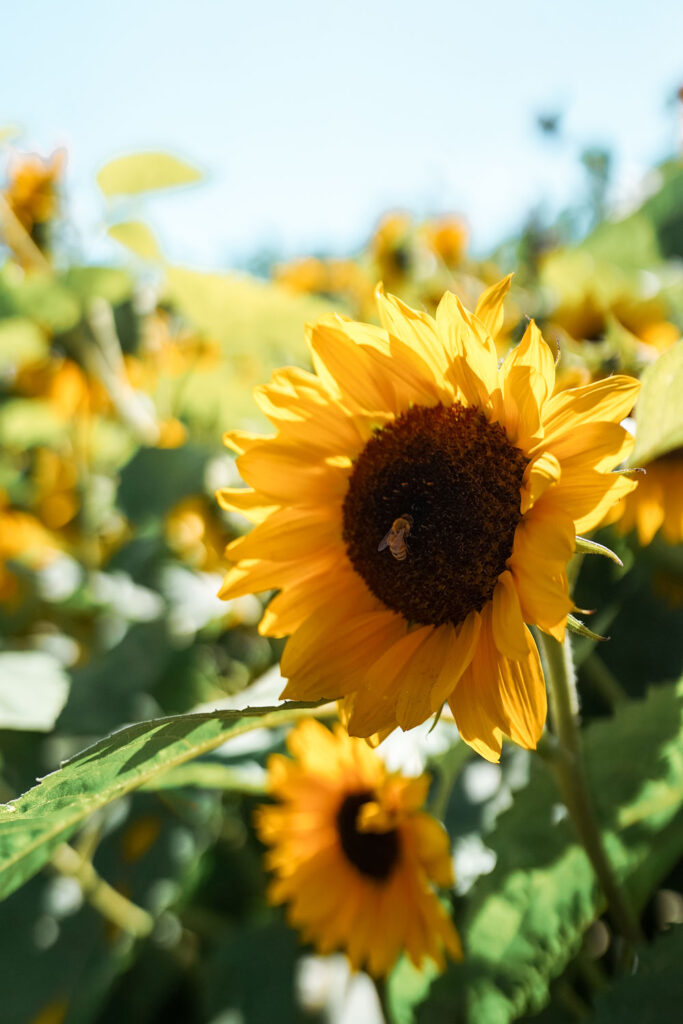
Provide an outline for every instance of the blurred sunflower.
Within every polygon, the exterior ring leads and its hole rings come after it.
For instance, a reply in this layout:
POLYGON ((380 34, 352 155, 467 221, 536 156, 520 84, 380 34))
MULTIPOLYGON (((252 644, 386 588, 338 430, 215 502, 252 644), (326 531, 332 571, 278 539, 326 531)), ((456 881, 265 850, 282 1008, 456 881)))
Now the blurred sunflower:
POLYGON ((421 234, 429 249, 445 263, 447 267, 454 267, 462 263, 467 249, 468 235, 467 227, 463 219, 455 215, 447 215, 425 222, 421 228, 421 234))
POLYGON ((683 449, 676 449, 654 460, 645 467, 645 473, 639 477, 637 488, 622 499, 607 518, 607 522, 616 522, 616 530, 623 535, 635 529, 641 546, 649 545, 659 530, 666 541, 673 545, 683 542, 683 449))
POLYGON ((42 236, 42 227, 55 217, 58 209, 58 184, 63 172, 65 157, 64 151, 58 150, 47 161, 33 155, 26 155, 18 158, 10 168, 8 183, 3 195, 14 216, 41 249, 46 241, 42 236))
POLYGON ((630 479, 608 471, 622 462, 634 442, 618 422, 631 410, 640 385, 633 377, 617 376, 553 396, 554 358, 533 321, 499 368, 493 339, 502 323, 502 306, 510 278, 484 291, 473 315, 449 292, 442 297, 435 320, 378 291, 381 328, 328 315, 308 330, 316 376, 294 368, 277 371, 270 385, 256 390, 258 404, 279 430, 270 438, 233 431, 225 440, 240 453, 236 464, 251 490, 225 489, 217 496, 224 507, 242 512, 258 525, 227 548, 234 565, 220 593, 225 598, 273 588, 282 591, 269 604, 259 629, 266 635, 290 636, 282 657, 282 673, 290 679, 282 695, 292 699, 347 698, 350 706, 349 732, 360 736, 418 725, 448 701, 463 738, 487 759, 498 760, 504 734, 528 749, 535 747, 546 717, 545 685, 537 648, 525 621, 562 640, 571 608, 565 567, 574 550, 576 534, 596 527, 611 506, 636 486, 630 479))
POLYGON ((33 569, 40 569, 49 563, 59 552, 60 546, 56 538, 31 514, 19 509, 11 507, 4 492, 0 490, 0 603, 10 602, 18 596, 20 591, 19 579, 6 562, 17 561, 33 569))
POLYGON ((290 923, 323 954, 345 949, 354 970, 365 966, 376 977, 387 973, 404 950, 417 966, 427 957, 443 968, 445 954, 460 959, 462 955, 457 933, 433 886, 451 887, 453 881, 447 834, 438 821, 420 810, 427 795, 429 777, 411 778, 388 772, 380 759, 364 742, 349 737, 339 725, 333 733, 316 721, 308 719, 291 732, 286 742, 293 759, 273 754, 268 762, 269 790, 279 803, 260 808, 255 821, 260 839, 270 848, 265 861, 275 876, 268 893, 271 903, 287 903, 290 923))

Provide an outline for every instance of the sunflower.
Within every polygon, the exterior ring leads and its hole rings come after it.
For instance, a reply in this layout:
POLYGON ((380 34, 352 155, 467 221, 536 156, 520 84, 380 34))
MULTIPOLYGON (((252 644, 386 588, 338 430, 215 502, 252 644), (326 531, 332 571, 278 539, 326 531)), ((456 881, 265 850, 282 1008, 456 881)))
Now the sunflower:
POLYGON ((275 876, 268 893, 272 904, 287 903, 290 923, 323 954, 344 948, 354 969, 365 967, 375 976, 387 974, 403 950, 418 967, 426 956, 443 969, 444 953, 456 959, 462 957, 458 934, 432 886, 450 887, 453 881, 447 834, 438 821, 420 810, 426 797, 430 777, 409 778, 387 771, 382 761, 363 741, 349 737, 339 725, 333 733, 315 720, 306 720, 291 732, 286 743, 294 759, 274 754, 268 761, 269 790, 279 803, 258 809, 256 820, 257 833, 269 848, 265 862, 275 876))
POLYGON ((58 184, 63 172, 65 161, 65 153, 59 149, 47 161, 33 155, 26 155, 19 158, 11 168, 9 181, 5 194, 5 198, 14 215, 33 238, 36 233, 36 226, 44 224, 54 218, 58 209, 58 184))
POLYGON ((659 530, 666 541, 673 545, 683 542, 683 449, 676 449, 650 462, 645 468, 645 472, 639 479, 637 488, 622 499, 608 518, 608 522, 616 522, 617 532, 623 535, 635 529, 641 546, 649 545, 659 530))
POLYGON ((463 738, 487 759, 498 760, 503 736, 534 749, 546 718, 546 696, 539 654, 526 622, 562 640, 572 606, 565 567, 574 550, 576 534, 597 526, 612 505, 636 486, 628 477, 609 472, 631 451, 632 438, 618 423, 632 408, 640 384, 632 377, 616 376, 554 395, 554 359, 535 324, 530 322, 520 344, 498 365, 494 342, 510 277, 484 291, 473 315, 450 292, 443 296, 434 319, 378 289, 379 328, 328 315, 309 328, 308 337, 316 374, 290 368, 276 372, 270 384, 257 390, 257 402, 279 431, 269 438, 235 431, 225 439, 239 454, 237 465, 250 489, 225 489, 217 495, 224 508, 240 511, 258 525, 226 549, 235 563, 220 592, 226 599, 257 590, 278 589, 259 626, 263 635, 290 636, 282 657, 282 672, 289 680, 282 696, 302 700, 345 697, 350 708, 349 731, 360 736, 419 725, 448 701, 463 738))

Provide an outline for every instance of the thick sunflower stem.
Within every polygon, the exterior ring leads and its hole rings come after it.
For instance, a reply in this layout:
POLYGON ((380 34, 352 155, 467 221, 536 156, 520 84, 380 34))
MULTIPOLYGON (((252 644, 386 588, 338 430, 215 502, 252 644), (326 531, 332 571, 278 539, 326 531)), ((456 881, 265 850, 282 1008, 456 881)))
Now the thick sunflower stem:
POLYGON ((551 722, 558 742, 551 748, 553 766, 560 791, 580 840, 590 860, 608 903, 609 913, 628 950, 623 957, 625 961, 631 962, 633 947, 644 941, 639 925, 630 904, 615 877, 605 849, 599 825, 585 775, 581 752, 581 739, 578 724, 578 701, 576 691, 576 681, 569 635, 562 644, 545 634, 540 634, 549 689, 551 722))

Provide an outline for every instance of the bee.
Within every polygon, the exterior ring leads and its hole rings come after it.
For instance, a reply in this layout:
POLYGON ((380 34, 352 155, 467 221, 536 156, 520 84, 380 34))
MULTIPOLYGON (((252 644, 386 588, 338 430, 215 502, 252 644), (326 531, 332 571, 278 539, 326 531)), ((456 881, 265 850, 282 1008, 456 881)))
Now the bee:
POLYGON ((392 555, 396 560, 401 561, 406 559, 408 548, 406 540, 413 526, 413 518, 408 514, 404 514, 393 521, 391 528, 380 542, 378 546, 378 551, 382 551, 388 547, 392 555))

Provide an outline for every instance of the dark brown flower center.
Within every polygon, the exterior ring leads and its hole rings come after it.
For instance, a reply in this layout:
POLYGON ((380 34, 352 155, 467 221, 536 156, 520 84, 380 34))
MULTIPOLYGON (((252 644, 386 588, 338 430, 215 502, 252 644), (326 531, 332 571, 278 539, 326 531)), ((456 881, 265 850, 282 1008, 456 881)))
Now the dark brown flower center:
POLYGON ((342 803, 337 816, 337 826, 343 851, 349 861, 363 874, 376 880, 384 880, 388 878, 399 859, 400 849, 399 835, 396 830, 385 832, 360 832, 357 826, 358 815, 361 807, 375 798, 371 791, 349 794, 342 803))
POLYGON ((489 599, 512 551, 515 530, 520 520, 520 491, 528 458, 510 443, 500 424, 490 424, 480 410, 456 404, 452 406, 414 407, 377 432, 369 441, 355 463, 343 508, 343 536, 351 563, 377 598, 413 623, 437 625, 462 622, 471 610, 480 610, 489 599))

